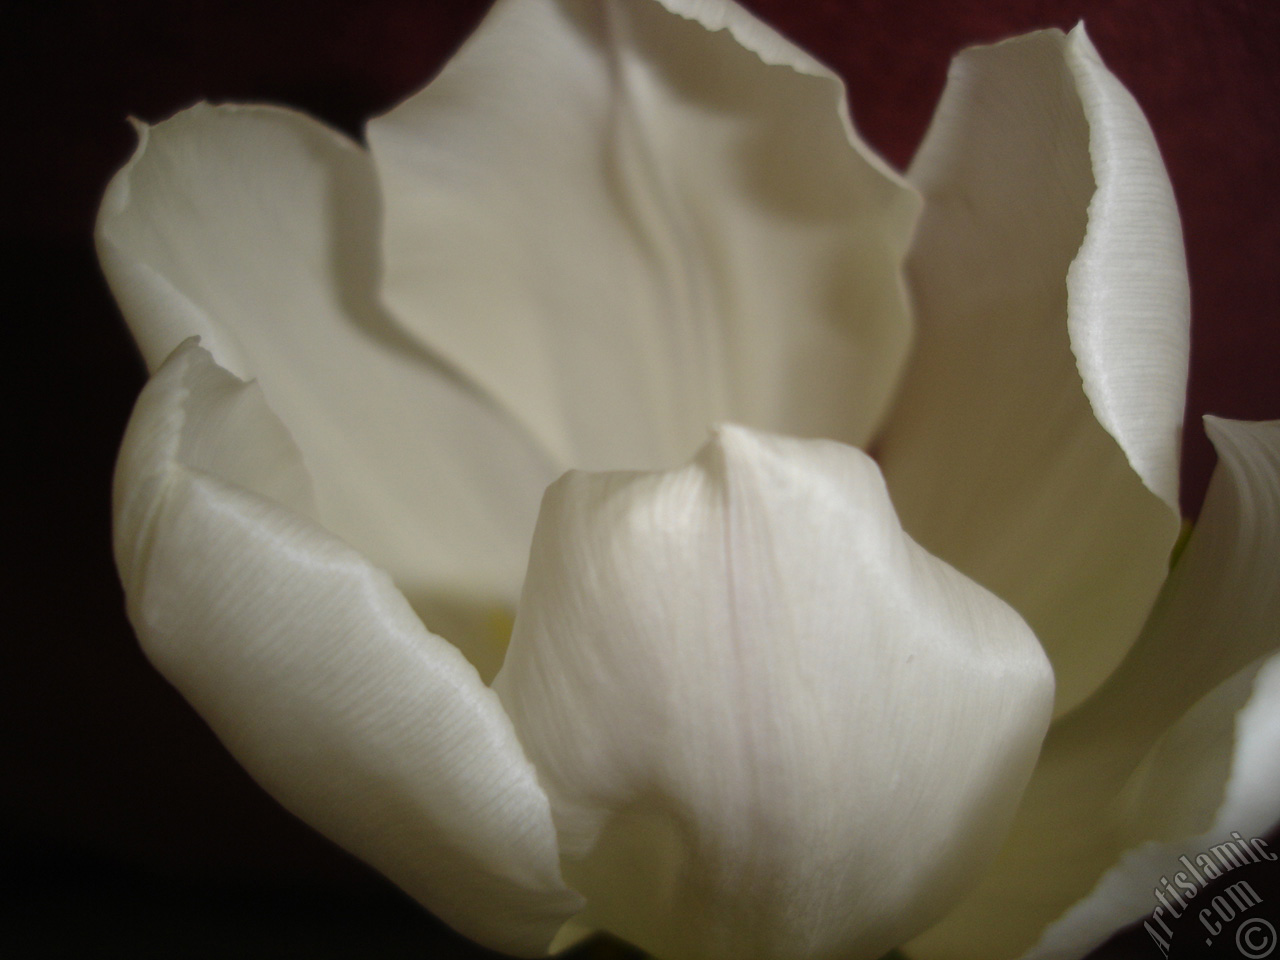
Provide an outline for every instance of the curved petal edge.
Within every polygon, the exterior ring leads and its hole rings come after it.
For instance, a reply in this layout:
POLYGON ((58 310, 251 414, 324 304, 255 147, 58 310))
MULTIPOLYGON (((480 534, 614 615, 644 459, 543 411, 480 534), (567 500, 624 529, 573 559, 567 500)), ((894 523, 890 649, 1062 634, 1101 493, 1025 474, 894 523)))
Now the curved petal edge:
POLYGON ((1205 427, 1220 457, 1200 520, 1138 646, 1091 709, 1100 715, 1093 727, 1121 724, 1121 710, 1147 704, 1140 720, 1129 724, 1132 737, 1159 735, 1125 783, 1112 810, 1126 850, 1087 895, 1048 928, 1028 959, 1074 956, 1093 948, 1118 928, 1153 912, 1152 885, 1183 868, 1176 861, 1230 840, 1232 831, 1250 838, 1268 833, 1280 819, 1280 577, 1280 421, 1249 423, 1205 417, 1205 427))
MULTIPOLYGON (((1106 941, 1116 930, 1145 917, 1149 933, 1160 939, 1169 933, 1168 923, 1177 917, 1152 896, 1163 881, 1183 883, 1178 892, 1192 902, 1204 887, 1187 894, 1193 877, 1182 858, 1195 864, 1225 843, 1234 847, 1266 835, 1280 823, 1280 720, 1280 655, 1272 655, 1231 678, 1209 695, 1170 732, 1179 749, 1176 755, 1157 757, 1173 764, 1172 771, 1141 770, 1170 790, 1181 790, 1199 800, 1199 787, 1210 795, 1210 818, 1174 840, 1150 841, 1125 852, 1087 895, 1045 930, 1040 940, 1022 960, 1074 960, 1106 941)), ((1186 798, 1166 791, 1159 797, 1147 796, 1151 820, 1185 807, 1186 798)), ((1232 862, 1210 859, 1221 870, 1232 862)), ((1149 830, 1150 822, 1138 825, 1149 830)))
POLYGON ((1101 685, 1134 643, 1161 587, 1179 527, 1176 468, 1186 370, 1187 300, 1176 208, 1149 129, 1132 99, 1093 54, 1082 31, 1067 37, 1054 29, 967 50, 956 56, 932 124, 908 173, 927 201, 907 265, 919 333, 900 393, 877 447, 903 525, 922 545, 1010 603, 1033 627, 1053 662, 1058 685, 1057 715, 1066 715, 1101 685))
POLYGON ((1088 210, 1088 230, 1068 273, 1068 329, 1086 394, 1099 421, 1119 443, 1136 473, 1176 516, 1179 512, 1179 457, 1189 359, 1190 294, 1179 214, 1171 184, 1152 131, 1135 99, 1103 63, 1081 23, 1067 37, 1064 53, 1089 127, 1089 149, 1095 186, 1088 210))
POLYGON ((148 657, 194 706, 253 777, 290 810, 381 871, 456 929, 492 948, 528 957, 543 954, 562 923, 579 909, 582 900, 561 881, 556 835, 547 800, 499 702, 456 648, 426 630, 388 576, 306 515, 305 470, 284 429, 253 385, 233 378, 192 340, 180 345, 143 390, 125 437, 116 479, 116 545, 130 616, 148 657))

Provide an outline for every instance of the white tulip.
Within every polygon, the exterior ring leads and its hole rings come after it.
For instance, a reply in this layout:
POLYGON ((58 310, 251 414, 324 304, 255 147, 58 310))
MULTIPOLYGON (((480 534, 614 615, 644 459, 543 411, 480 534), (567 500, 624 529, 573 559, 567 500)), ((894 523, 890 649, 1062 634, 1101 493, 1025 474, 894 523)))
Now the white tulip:
POLYGON ((664 958, 872 958, 899 944, 915 957, 1077 957, 1151 909, 1151 886, 1184 851, 1269 829, 1280 816, 1280 425, 1209 424, 1223 461, 1197 529, 1171 576, 1189 309, 1179 223, 1164 167, 1140 109, 1099 60, 1084 31, 1043 32, 960 55, 926 142, 904 179, 857 139, 834 75, 727 0, 504 0, 432 85, 368 127, 368 150, 297 112, 264 106, 195 107, 139 134, 138 152, 107 188, 96 234, 105 273, 152 371, 123 441, 115 492, 115 547, 131 619, 148 655, 255 777, 288 808, 379 869, 458 930, 493 948, 533 957, 605 928, 664 958))

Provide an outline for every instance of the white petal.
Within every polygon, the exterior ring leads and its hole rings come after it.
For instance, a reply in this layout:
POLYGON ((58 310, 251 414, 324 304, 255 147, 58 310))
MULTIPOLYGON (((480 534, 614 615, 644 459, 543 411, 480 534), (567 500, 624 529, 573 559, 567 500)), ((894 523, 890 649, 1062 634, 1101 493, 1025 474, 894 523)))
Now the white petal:
MULTIPOLYGON (((1186 897, 1187 888, 1175 886, 1180 871, 1184 882, 1196 882, 1179 858, 1185 856, 1194 864, 1198 853, 1209 853, 1220 844, 1266 836, 1280 821, 1280 655, 1275 655, 1240 672, 1211 693, 1171 729, 1144 760, 1121 796, 1126 841, 1134 843, 1083 899, 1047 929, 1026 960, 1070 960, 1084 955, 1119 929, 1160 909, 1167 924, 1174 918, 1153 898, 1165 877, 1186 897)), ((1178 901, 1166 895, 1176 911, 1178 901)))
POLYGON ((909 175, 926 196, 926 210, 908 268, 918 313, 918 346, 879 451, 904 526, 926 547, 1011 603, 1037 632, 1055 666, 1059 714, 1078 704, 1108 676, 1137 637, 1166 573, 1168 555, 1178 533, 1177 462, 1187 363, 1188 295, 1178 219, 1169 183, 1149 129, 1135 102, 1101 64, 1081 28, 1068 37, 1047 31, 959 55, 935 120, 909 175))
POLYGON ((1280 423, 1246 424, 1209 420, 1207 426, 1221 457, 1201 518, 1141 638, 1119 670, 1092 700, 1052 729, 1010 837, 995 866, 954 914, 910 947, 913 957, 966 957, 977 935, 992 960, 1024 954, 1052 922, 1043 944, 1043 956, 1081 955, 1120 927, 1154 908, 1152 892, 1169 854, 1195 852, 1228 839, 1231 829, 1252 836, 1280 821, 1280 749, 1275 749, 1280 712, 1276 625, 1280 617, 1280 423))
POLYGON ((690 465, 664 474, 569 474, 550 488, 543 504, 509 655, 495 683, 553 804, 567 877, 589 900, 579 921, 613 931, 659 956, 673 958, 875 957, 940 916, 1000 840, 1035 758, 1052 704, 1051 670, 1035 638, 1011 609, 916 546, 901 531, 874 463, 857 449, 831 442, 779 438, 723 427, 690 465))
POLYGON ((900 269, 919 199, 857 140, 845 112, 843 91, 836 77, 732 3, 682 0, 663 6, 647 0, 499 2, 479 30, 429 87, 369 126, 368 135, 387 203, 385 299, 401 321, 520 416, 564 465, 594 469, 670 466, 689 458, 712 422, 727 418, 783 432, 863 442, 872 434, 887 405, 907 348, 910 328, 900 269))
POLYGON ((425 629, 387 576, 337 538, 275 497, 307 507, 302 460, 255 385, 242 383, 216 365, 205 351, 188 341, 157 372, 138 401, 122 450, 116 485, 116 546, 131 619, 151 661, 192 703, 245 768, 289 809, 380 870, 458 930, 491 947, 524 955, 539 955, 581 901, 560 879, 556 837, 548 802, 496 697, 456 649, 425 629))
MULTIPOLYGON (((343 137, 297 113, 271 108, 201 106, 140 132, 139 149, 107 190, 99 218, 97 243, 108 280, 153 371, 181 340, 197 334, 220 362, 238 376, 257 378, 272 408, 288 426, 314 479, 316 508, 325 525, 393 575, 436 629, 460 640, 484 638, 470 626, 515 603, 540 494, 555 473, 521 433, 442 371, 377 305, 379 202, 369 156, 343 137)), ((477 645, 466 651, 481 665, 495 671, 502 651, 477 645)))
POLYGON ((1069 35, 1064 52, 1089 128, 1089 146, 1095 189, 1089 204, 1089 227, 1068 275, 1070 342, 1094 416, 1117 442, 1146 487, 1178 514, 1179 441, 1184 415, 1189 346, 1189 291, 1180 224, 1175 198, 1154 137, 1137 102, 1103 63, 1081 24, 1069 35))

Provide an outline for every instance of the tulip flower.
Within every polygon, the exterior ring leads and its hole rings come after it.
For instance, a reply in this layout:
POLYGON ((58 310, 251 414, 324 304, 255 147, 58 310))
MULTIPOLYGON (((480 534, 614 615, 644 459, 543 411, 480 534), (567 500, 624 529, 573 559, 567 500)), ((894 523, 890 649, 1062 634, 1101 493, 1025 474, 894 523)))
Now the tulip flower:
POLYGON ((151 661, 182 692, 251 774, 289 809, 380 870, 457 930, 495 949, 535 957, 606 929, 663 958, 873 958, 896 946, 919 958, 1079 956, 1152 908, 1151 888, 1184 852, 1268 830, 1280 816, 1280 424, 1209 423, 1221 460, 1197 529, 1170 566, 1180 529, 1177 463, 1186 378, 1188 295, 1177 210, 1153 137, 1136 103, 1100 61, 1084 30, 1038 33, 959 55, 927 139, 904 177, 858 140, 836 76, 728 0, 504 0, 429 87, 368 126, 367 148, 297 112, 267 106, 197 106, 139 134, 139 148, 104 196, 96 237, 106 276, 152 372, 123 439, 114 492, 115 548, 131 620, 151 661))

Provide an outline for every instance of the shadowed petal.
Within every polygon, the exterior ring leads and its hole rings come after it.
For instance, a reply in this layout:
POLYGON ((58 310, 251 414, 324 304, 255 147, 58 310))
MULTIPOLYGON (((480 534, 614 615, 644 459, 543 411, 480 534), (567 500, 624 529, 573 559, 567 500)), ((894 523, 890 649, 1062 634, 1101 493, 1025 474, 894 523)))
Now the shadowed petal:
POLYGON ((433 84, 369 126, 368 135, 385 198, 386 300, 399 319, 520 417, 564 466, 597 469, 672 466, 693 454, 711 423, 726 418, 781 432, 866 442, 883 416, 911 333, 900 269, 919 199, 858 141, 849 123, 839 80, 742 9, 723 1, 670 3, 566 0, 503 0, 433 84))
POLYGON ((324 524, 392 575, 436 630, 445 633, 490 675, 501 661, 501 644, 486 643, 485 619, 515 605, 539 497, 555 474, 527 437, 448 374, 381 311, 376 302, 379 202, 370 158, 347 139, 300 114, 275 108, 198 106, 152 128, 141 127, 136 155, 113 179, 102 204, 96 236, 105 273, 152 371, 183 339, 196 334, 222 365, 241 378, 256 378, 273 409, 289 427, 313 480, 317 514, 324 524))
POLYGON ((1007 842, 996 863, 968 900, 939 926, 909 946, 909 954, 925 958, 968 957, 975 937, 981 936, 985 955, 997 960, 1023 954, 1044 938, 1031 956, 1081 956, 1121 926, 1152 911, 1151 890, 1173 858, 1227 840, 1232 829, 1250 837, 1268 831, 1280 818, 1280 672, 1276 659, 1280 597, 1280 422, 1252 424, 1207 420, 1207 426, 1221 458, 1199 522, 1139 642, 1116 673, 1095 696, 1051 731, 1007 842))
POLYGON ((879 448, 885 474, 906 528, 926 547, 1012 604, 1036 631, 1054 663, 1060 715, 1085 699, 1112 671, 1136 638, 1165 576, 1169 552, 1178 534, 1177 458, 1186 380, 1188 296, 1178 217, 1169 184, 1150 130, 1133 99, 1102 65, 1081 27, 1066 38, 1054 30, 964 52, 954 61, 944 99, 909 175, 926 196, 926 210, 908 267, 918 313, 918 346, 879 448))

